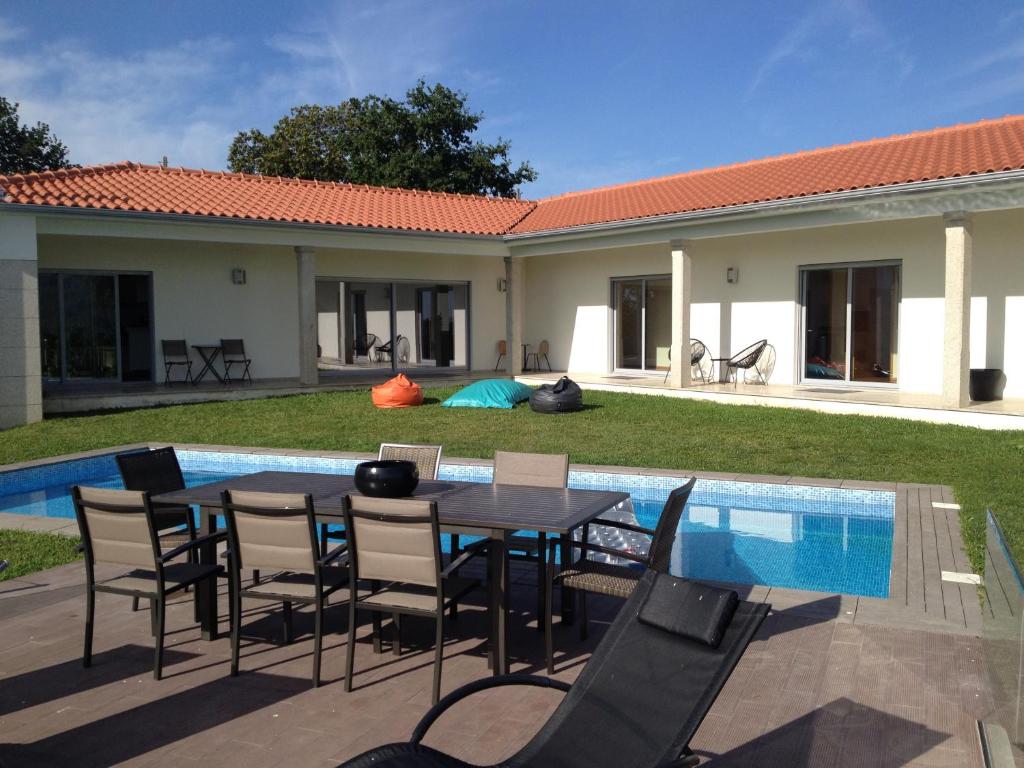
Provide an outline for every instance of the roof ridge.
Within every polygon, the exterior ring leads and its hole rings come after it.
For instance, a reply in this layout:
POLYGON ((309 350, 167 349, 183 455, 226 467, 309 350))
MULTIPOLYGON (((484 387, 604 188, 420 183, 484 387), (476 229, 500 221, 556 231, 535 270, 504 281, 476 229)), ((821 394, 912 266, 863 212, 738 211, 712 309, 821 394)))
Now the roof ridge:
POLYGON ((538 206, 545 203, 593 194, 654 184, 690 177, 789 160, 798 157, 803 158, 869 146, 875 146, 948 133, 1000 123, 1024 121, 1024 113, 996 118, 990 118, 970 123, 960 123, 950 126, 943 126, 905 133, 859 140, 847 143, 796 151, 717 166, 703 167, 677 173, 626 182, 617 183, 583 190, 571 191, 538 199, 536 202, 538 206))
MULTIPOLYGON (((237 178, 241 180, 262 182, 271 181, 286 185, 301 185, 319 187, 334 187, 386 193, 398 193, 483 201, 495 201, 505 203, 530 203, 534 202, 518 198, 427 190, 358 183, 288 177, 278 175, 272 176, 222 170, 214 171, 207 169, 187 168, 182 166, 171 168, 160 165, 127 162, 128 166, 147 172, 169 173, 181 175, 216 175, 226 178, 237 178)), ((81 170, 94 168, 103 169, 107 166, 85 166, 81 170)))

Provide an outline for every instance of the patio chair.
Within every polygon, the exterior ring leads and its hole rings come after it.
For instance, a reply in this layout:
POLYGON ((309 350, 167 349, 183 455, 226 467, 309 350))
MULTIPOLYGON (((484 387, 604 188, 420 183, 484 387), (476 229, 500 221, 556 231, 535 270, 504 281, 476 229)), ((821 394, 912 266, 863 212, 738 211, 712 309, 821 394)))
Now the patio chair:
MULTIPOLYGON (((173 446, 156 449, 119 454, 115 457, 124 488, 133 491, 148 491, 152 496, 186 488, 183 475, 173 446)), ((156 512, 155 523, 162 549, 175 548, 196 538, 195 523, 191 508, 187 506, 172 507, 161 505, 155 507, 156 512)), ((190 548, 186 553, 189 562, 197 562, 196 551, 190 548)), ((134 597, 132 610, 137 612, 139 599, 134 597)))
POLYGON ((353 357, 365 356, 370 359, 374 346, 377 344, 378 338, 375 334, 368 333, 361 337, 356 337, 354 342, 353 357))
MULTIPOLYGON (((690 338, 690 363, 691 369, 696 368, 700 376, 703 383, 708 384, 709 378, 701 364, 702 361, 708 353, 706 345, 698 339, 690 338)), ((662 383, 667 382, 672 370, 671 365, 671 346, 668 351, 669 365, 662 383)))
MULTIPOLYGON (((493 484, 514 485, 554 488, 566 488, 568 482, 569 454, 539 454, 496 451, 494 461, 493 484)), ((537 566, 537 629, 542 630, 542 618, 545 614, 546 595, 544 589, 546 566, 544 559, 547 541, 546 533, 540 531, 534 536, 518 533, 511 535, 506 543, 509 558, 522 561, 535 562, 537 566)))
POLYGON ((231 675, 238 676, 239 666, 242 598, 250 598, 283 603, 284 642, 291 643, 293 639, 292 604, 313 605, 315 610, 314 636, 313 687, 320 685, 323 625, 323 613, 331 594, 348 584, 348 569, 333 565, 346 551, 344 544, 321 556, 318 548, 313 503, 310 495, 233 491, 227 490, 222 493, 222 506, 227 524, 229 555, 232 660, 231 675), (250 587, 241 587, 241 569, 249 567, 275 573, 250 587))
POLYGON ((507 341, 503 339, 498 341, 496 345, 497 353, 497 361, 494 370, 498 372, 502 359, 507 356, 507 341))
MULTIPOLYGON (((420 480, 437 480, 438 476, 442 452, 442 446, 436 445, 426 445, 387 443, 381 443, 378 452, 378 460, 400 460, 411 461, 416 465, 420 480)), ((345 540, 344 531, 330 531, 327 524, 322 523, 320 528, 321 540, 321 550, 326 553, 329 540, 345 540)), ((453 536, 454 542, 458 541, 457 536, 453 536)))
POLYGON ((223 533, 210 534, 192 539, 166 552, 162 551, 149 492, 72 486, 72 498, 82 540, 86 571, 86 609, 83 666, 91 667, 95 601, 96 592, 103 592, 150 600, 154 608, 151 614, 151 628, 155 640, 154 679, 161 680, 162 670, 166 599, 169 595, 207 580, 215 580, 223 568, 219 565, 170 561, 191 549, 223 539, 223 533), (134 567, 129 573, 101 581, 95 579, 96 564, 111 564, 134 567))
POLYGON ((240 380, 244 382, 247 378, 250 384, 253 383, 250 371, 252 360, 247 357, 245 351, 243 339, 221 339, 221 357, 224 368, 224 379, 226 384, 232 383, 231 374, 231 366, 242 366, 243 370, 240 380))
POLYGON ((540 371, 540 362, 543 357, 549 372, 553 369, 552 368, 548 357, 550 344, 546 339, 540 342, 536 352, 529 353, 526 358, 525 365, 525 369, 530 369, 530 360, 534 359, 534 366, 533 370, 540 371))
POLYGON ((734 387, 738 386, 739 371, 742 370, 746 373, 753 368, 757 379, 761 384, 767 384, 767 378, 766 373, 771 373, 759 367, 760 358, 769 345, 767 340, 763 339, 742 350, 731 358, 714 358, 714 362, 724 363, 726 370, 726 380, 734 374, 734 387))
POLYGON ((162 340, 161 344, 163 360, 165 368, 165 385, 172 384, 171 374, 176 365, 184 368, 182 383, 194 383, 192 375, 192 362, 189 357, 187 341, 183 340, 162 340))
MULTIPOLYGON (((393 352, 395 348, 395 344, 399 344, 405 337, 399 334, 394 338, 394 345, 391 340, 381 343, 380 338, 375 349, 375 362, 392 362, 393 352)), ((408 349, 408 342, 406 342, 406 349, 408 349)))
MULTIPOLYGON (((439 700, 444 640, 444 613, 449 609, 455 619, 459 599, 478 586, 478 581, 459 577, 456 573, 463 563, 476 553, 474 544, 446 567, 442 567, 437 502, 414 499, 389 499, 349 495, 345 499, 344 510, 350 564, 349 633, 347 650, 345 690, 352 691, 357 611, 370 610, 373 616, 373 644, 375 652, 380 653, 381 614, 422 616, 434 619, 436 631, 432 703, 439 700), (372 590, 367 594, 359 594, 357 587, 359 580, 370 580, 372 590)), ((393 650, 398 656, 401 652, 399 624, 393 623, 393 650)))
POLYGON ((499 765, 503 768, 592 768, 599 765, 620 768, 681 768, 698 765, 699 759, 687 747, 769 611, 770 605, 739 601, 736 593, 650 571, 646 572, 573 685, 548 677, 521 674, 497 676, 473 681, 449 694, 420 720, 409 742, 389 744, 369 751, 342 764, 342 768, 469 768, 469 764, 421 743, 430 728, 451 706, 478 692, 502 686, 527 685, 557 689, 567 694, 550 718, 523 748, 499 765))
POLYGON ((574 550, 581 550, 580 558, 561 565, 560 571, 556 575, 554 568, 557 542, 552 541, 547 559, 545 634, 547 667, 549 674, 554 674, 552 619, 552 598, 555 584, 577 591, 580 608, 579 624, 581 640, 587 637, 587 592, 622 598, 630 597, 646 570, 667 574, 669 569, 673 544, 682 513, 697 480, 692 477, 687 483, 673 490, 666 501, 655 529, 649 529, 622 521, 597 519, 583 527, 581 541, 570 540, 567 545, 574 550), (598 525, 651 536, 651 542, 646 553, 641 555, 629 550, 611 548, 589 542, 589 527, 598 525), (635 562, 636 566, 597 561, 586 557, 592 551, 635 562))

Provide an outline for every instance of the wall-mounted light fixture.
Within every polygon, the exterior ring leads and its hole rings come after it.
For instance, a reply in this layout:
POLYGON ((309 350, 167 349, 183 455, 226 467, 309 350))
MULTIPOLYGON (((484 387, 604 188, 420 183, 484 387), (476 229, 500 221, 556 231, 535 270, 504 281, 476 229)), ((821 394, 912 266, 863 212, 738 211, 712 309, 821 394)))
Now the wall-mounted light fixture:
POLYGON ((498 278, 497 283, 497 289, 499 293, 503 293, 507 292, 507 278, 498 278))
POLYGON ((734 267, 727 267, 727 283, 734 284, 738 282, 738 269, 734 267))
POLYGON ((246 270, 239 268, 233 268, 231 271, 231 279, 233 284, 238 285, 242 285, 246 284, 246 270))

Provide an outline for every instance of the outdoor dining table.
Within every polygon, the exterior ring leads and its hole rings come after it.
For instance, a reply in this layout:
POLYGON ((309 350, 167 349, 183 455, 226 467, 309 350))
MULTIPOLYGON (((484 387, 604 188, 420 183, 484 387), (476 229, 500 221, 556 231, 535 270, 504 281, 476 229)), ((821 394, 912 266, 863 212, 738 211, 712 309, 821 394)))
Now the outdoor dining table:
MULTIPOLYGON (((573 532, 629 498, 628 492, 548 488, 453 481, 425 481, 418 484, 412 497, 437 501, 439 521, 443 532, 488 537, 488 566, 492 668, 495 674, 506 674, 509 667, 507 604, 509 578, 508 537, 520 529, 560 536, 562 562, 569 557, 568 541, 573 532)), ((353 476, 317 473, 266 471, 153 496, 154 502, 200 506, 201 533, 215 532, 221 503, 220 494, 226 490, 308 493, 313 497, 317 523, 338 524, 343 523, 342 500, 346 494, 357 494, 353 476)), ((201 626, 204 639, 214 639, 217 634, 217 605, 215 589, 207 584, 198 593, 201 626)), ((569 593, 562 592, 562 620, 567 624, 573 620, 569 593)), ((215 563, 217 557, 214 545, 205 545, 200 552, 202 562, 215 563)))
POLYGON ((222 348, 220 344, 193 344, 192 347, 200 357, 204 364, 197 375, 193 379, 193 384, 198 384, 205 376, 209 371, 221 384, 225 383, 224 378, 219 374, 214 366, 215 362, 222 352, 222 348))

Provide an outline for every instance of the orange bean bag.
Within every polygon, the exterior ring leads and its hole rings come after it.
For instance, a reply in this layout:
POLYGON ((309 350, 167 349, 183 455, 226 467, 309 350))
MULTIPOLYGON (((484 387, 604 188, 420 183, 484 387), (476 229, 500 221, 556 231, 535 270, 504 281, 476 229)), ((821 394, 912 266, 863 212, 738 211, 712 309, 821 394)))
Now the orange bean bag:
POLYGON ((373 404, 379 408, 402 408, 421 405, 423 401, 423 395, 421 387, 403 374, 398 374, 397 376, 380 385, 372 387, 371 396, 373 404))

